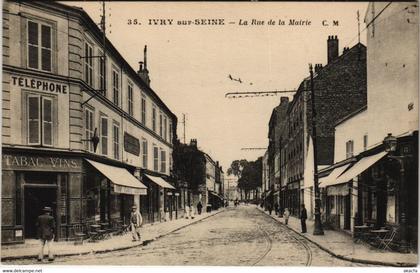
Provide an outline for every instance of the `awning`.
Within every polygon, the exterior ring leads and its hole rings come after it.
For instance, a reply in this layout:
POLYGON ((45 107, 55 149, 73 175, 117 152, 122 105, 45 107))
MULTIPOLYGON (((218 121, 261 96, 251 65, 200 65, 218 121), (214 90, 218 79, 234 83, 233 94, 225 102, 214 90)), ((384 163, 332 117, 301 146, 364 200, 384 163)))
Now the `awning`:
POLYGON ((321 187, 327 187, 336 184, 336 180, 350 165, 350 163, 339 167, 335 168, 328 176, 320 178, 319 181, 320 184, 318 185, 321 187))
POLYGON ((338 177, 335 183, 336 184, 344 183, 347 182, 363 172, 382 158, 388 153, 386 152, 380 152, 380 153, 362 158, 357 162, 349 169, 338 177))
POLYGON ((224 199, 220 196, 220 195, 213 191, 209 191, 211 190, 207 191, 212 195, 222 200, 224 199))
POLYGON ((176 190, 175 189, 171 184, 170 184, 163 179, 163 178, 146 174, 145 174, 147 178, 148 178, 159 186, 163 188, 170 189, 176 190))
POLYGON ((114 192, 119 193, 129 194, 136 195, 147 195, 147 187, 143 184, 135 177, 131 174, 124 168, 117 167, 97 162, 92 160, 86 159, 89 163, 106 177, 114 184, 114 192))

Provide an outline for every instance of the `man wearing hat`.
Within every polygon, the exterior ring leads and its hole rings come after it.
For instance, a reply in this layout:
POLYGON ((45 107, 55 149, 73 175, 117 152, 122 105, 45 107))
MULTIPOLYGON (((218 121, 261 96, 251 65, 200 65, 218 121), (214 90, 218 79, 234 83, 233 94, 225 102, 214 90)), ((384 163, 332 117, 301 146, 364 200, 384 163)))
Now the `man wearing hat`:
POLYGON ((141 214, 138 211, 136 205, 132 206, 132 210, 130 218, 131 230, 133 238, 133 241, 141 241, 140 228, 143 222, 141 214))
POLYGON ((52 210, 50 207, 44 207, 43 212, 37 219, 36 226, 37 224, 38 237, 41 241, 41 248, 38 257, 38 261, 42 261, 44 254, 44 249, 46 245, 48 252, 48 260, 53 262, 54 258, 52 251, 52 244, 54 237, 55 221, 53 216, 51 216, 52 210))

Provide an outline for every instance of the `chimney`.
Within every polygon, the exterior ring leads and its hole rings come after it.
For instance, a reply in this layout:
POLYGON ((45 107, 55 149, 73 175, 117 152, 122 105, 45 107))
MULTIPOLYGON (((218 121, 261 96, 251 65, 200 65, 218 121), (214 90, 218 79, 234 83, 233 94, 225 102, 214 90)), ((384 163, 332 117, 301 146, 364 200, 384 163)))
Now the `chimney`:
POLYGON ((140 78, 149 86, 150 86, 150 83, 149 72, 147 68, 147 45, 145 45, 144 50, 144 60, 142 63, 140 60, 139 64, 139 68, 138 72, 137 72, 140 78))
POLYGON ((321 64, 315 64, 315 70, 314 68, 316 74, 317 73, 323 68, 323 65, 321 64))
POLYGON ((197 147, 197 139, 191 139, 190 142, 190 146, 197 147))
POLYGON ((335 59, 338 57, 338 48, 339 50, 338 44, 338 40, 337 36, 328 36, 327 47, 328 63, 330 63, 335 59))
POLYGON ((344 47, 343 50, 343 54, 347 52, 348 50, 349 52, 349 47, 344 47))
POLYGON ((280 104, 287 103, 289 102, 289 98, 284 96, 283 95, 280 99, 280 104))

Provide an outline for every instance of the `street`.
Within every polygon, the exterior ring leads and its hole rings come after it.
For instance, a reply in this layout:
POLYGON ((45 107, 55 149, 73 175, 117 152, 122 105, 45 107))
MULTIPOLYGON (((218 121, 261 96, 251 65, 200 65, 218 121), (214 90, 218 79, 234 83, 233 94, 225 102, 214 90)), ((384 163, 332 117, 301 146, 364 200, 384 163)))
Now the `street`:
MULTIPOLYGON (((316 246, 269 217, 251 205, 243 205, 236 208, 230 207, 225 211, 172 233, 145 246, 101 254, 57 258, 53 264, 92 265, 198 265, 251 266, 255 265, 264 266, 367 266, 341 260, 333 257, 316 246)), ((37 263, 33 260, 19 260, 12 263, 30 264, 37 263)))

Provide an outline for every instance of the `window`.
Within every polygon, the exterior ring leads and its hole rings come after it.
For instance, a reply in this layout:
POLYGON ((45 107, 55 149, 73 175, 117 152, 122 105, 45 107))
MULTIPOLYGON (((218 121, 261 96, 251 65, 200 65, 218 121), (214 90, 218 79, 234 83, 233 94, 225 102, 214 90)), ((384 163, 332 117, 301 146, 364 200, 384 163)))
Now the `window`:
POLYGON ((107 155, 108 153, 108 121, 107 117, 103 116, 101 118, 101 138, 100 142, 101 142, 102 153, 103 155, 107 155))
POLYGON ((119 105, 119 75, 117 71, 115 70, 114 69, 112 74, 113 76, 113 100, 114 104, 119 105))
POLYGON ((158 147, 154 146, 153 148, 154 160, 154 171, 159 171, 158 160, 159 160, 158 156, 159 158, 159 152, 158 147))
POLYGON ((152 129, 155 133, 156 131, 156 108, 157 107, 153 106, 152 113, 152 129))
MULTIPOLYGON (((98 60, 98 88, 102 93, 105 97, 106 96, 105 83, 105 61, 104 57, 99 57, 98 60)), ((101 56, 104 54, 102 52, 98 52, 98 55, 101 56)))
POLYGON ((161 149, 160 154, 161 152, 161 164, 160 171, 163 173, 167 172, 166 171, 166 151, 165 151, 161 149))
MULTIPOLYGON (((92 138, 94 134, 94 132, 93 111, 87 108, 85 110, 85 139, 88 140, 92 138)), ((92 152, 93 150, 93 143, 90 141, 85 141, 85 147, 87 150, 92 152)))
POLYGON ((146 98, 143 93, 141 97, 141 121, 143 125, 146 125, 146 98))
POLYGON ((128 92, 127 96, 128 102, 128 113, 131 117, 133 114, 133 87, 131 83, 129 83, 128 86, 128 92))
POLYGON ((143 160, 143 168, 146 168, 146 170, 148 166, 147 162, 148 164, 148 144, 146 139, 142 139, 142 143, 143 147, 142 146, 143 150, 142 148, 143 154, 142 153, 143 160))
POLYGON ((32 21, 28 21, 27 31, 28 61, 28 68, 38 69, 46 71, 52 71, 52 39, 51 26, 34 22, 32 21))
POLYGON ((164 140, 167 140, 167 119, 165 115, 164 120, 164 125, 163 136, 164 140))
POLYGON ((114 157, 115 159, 119 159, 119 126, 117 124, 113 124, 113 151, 114 157))
POLYGON ((172 130, 172 124, 173 123, 169 122, 169 141, 172 145, 172 137, 173 139, 172 130))
POLYGON ((368 142, 368 135, 364 135, 363 138, 363 150, 366 151, 367 150, 368 142))
POLYGON ((92 86, 93 84, 93 51, 92 46, 91 46, 87 43, 85 43, 85 52, 84 56, 85 68, 85 80, 88 85, 92 86))
POLYGON ((163 134, 163 119, 161 111, 159 114, 159 134, 162 138, 163 134))
POLYGON ((354 144, 353 140, 349 140, 351 141, 346 142, 346 159, 352 157, 353 155, 353 148, 354 144))
POLYGON ((53 102, 52 98, 48 97, 44 97, 39 95, 28 95, 27 104, 27 125, 28 130, 27 134, 28 138, 28 144, 36 145, 53 146, 53 102))

